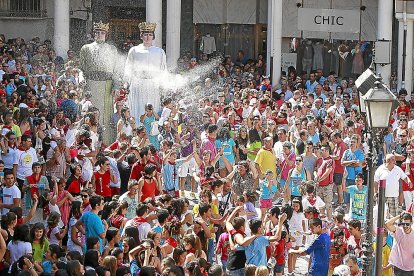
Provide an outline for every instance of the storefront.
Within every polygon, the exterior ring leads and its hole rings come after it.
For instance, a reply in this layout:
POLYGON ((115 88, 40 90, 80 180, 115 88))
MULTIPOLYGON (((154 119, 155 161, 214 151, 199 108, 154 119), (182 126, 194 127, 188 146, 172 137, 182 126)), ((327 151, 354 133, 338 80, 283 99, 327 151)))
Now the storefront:
POLYGON ((296 68, 298 73, 304 71, 308 73, 312 70, 322 69, 325 76, 334 71, 339 77, 356 77, 371 65, 373 43, 376 39, 376 19, 378 10, 376 1, 372 0, 368 1, 352 0, 346 1, 330 0, 318 1, 304 0, 302 1, 283 1, 283 25, 282 68, 286 71, 286 65, 296 58, 296 68), (285 62, 284 56, 289 57, 289 62, 285 62))

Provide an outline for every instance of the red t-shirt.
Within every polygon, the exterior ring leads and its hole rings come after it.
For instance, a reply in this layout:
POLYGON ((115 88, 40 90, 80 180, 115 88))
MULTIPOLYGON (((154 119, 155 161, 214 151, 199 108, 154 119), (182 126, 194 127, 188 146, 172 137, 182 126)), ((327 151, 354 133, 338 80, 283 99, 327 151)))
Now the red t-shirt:
MULTIPOLYGON (((317 172, 318 179, 320 179, 323 174, 325 173, 328 168, 332 168, 334 163, 332 158, 329 157, 325 159, 324 158, 321 165, 317 172)), ((327 176, 321 181, 319 181, 318 185, 321 186, 326 186, 330 184, 331 184, 331 177, 332 171, 331 174, 327 176)))
POLYGON ((141 202, 143 202, 148 198, 152 198, 152 200, 155 196, 156 188, 155 179, 145 179, 144 182, 141 192, 141 202))
MULTIPOLYGON (((414 164, 409 163, 409 168, 410 174, 408 176, 412 184, 413 182, 414 184, 414 164)), ((410 188, 408 184, 403 179, 402 183, 402 187, 403 191, 414 191, 414 185, 410 188)), ((406 167, 407 162, 403 162, 401 166, 401 168, 405 173, 406 167)))
POLYGON ((150 160, 149 162, 144 164, 143 162, 139 161, 136 162, 133 166, 131 170, 130 179, 133 179, 138 181, 143 175, 142 172, 143 172, 146 165, 150 163, 156 165, 156 166, 158 165, 154 162, 150 160))
POLYGON ((110 186, 110 171, 107 171, 103 174, 99 173, 99 171, 98 171, 94 173, 95 179, 96 194, 100 195, 104 197, 108 197, 112 196, 111 190, 109 184, 110 186))
POLYGON ((341 159, 343 155, 343 154, 347 149, 348 148, 346 144, 342 141, 342 142, 336 145, 334 149, 333 154, 334 156, 338 156, 341 157, 337 160, 334 160, 335 164, 335 166, 334 173, 338 173, 343 174, 344 172, 345 167, 341 165, 341 159))
POLYGON ((71 183, 69 183, 67 190, 68 192, 76 194, 79 194, 81 190, 80 189, 81 184, 83 181, 82 182, 81 178, 76 179, 74 176, 71 183))
POLYGON ((410 114, 410 108, 408 106, 404 106, 404 107, 399 106, 397 109, 397 114, 403 113, 403 112, 407 114, 407 115, 410 114))

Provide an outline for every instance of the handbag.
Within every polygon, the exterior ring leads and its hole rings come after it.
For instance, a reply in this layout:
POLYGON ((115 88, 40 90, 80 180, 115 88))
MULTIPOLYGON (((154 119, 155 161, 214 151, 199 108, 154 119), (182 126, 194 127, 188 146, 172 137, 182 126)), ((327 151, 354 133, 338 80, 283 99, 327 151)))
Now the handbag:
POLYGON ((159 128, 158 121, 153 121, 152 123, 151 121, 151 126, 150 135, 152 136, 156 136, 160 134, 159 128))

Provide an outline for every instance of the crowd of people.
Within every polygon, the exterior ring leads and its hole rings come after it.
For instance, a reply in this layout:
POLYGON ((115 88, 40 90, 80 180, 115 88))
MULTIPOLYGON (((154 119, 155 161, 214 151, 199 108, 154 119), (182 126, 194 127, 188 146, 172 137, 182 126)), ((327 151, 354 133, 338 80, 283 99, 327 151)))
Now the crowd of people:
MULTIPOLYGON (((353 78, 340 79, 334 71, 325 77, 319 69, 306 74, 289 67, 278 83, 265 76, 266 66, 263 55, 248 60, 241 50, 236 58, 224 57, 202 82, 194 82, 187 87, 199 100, 163 97, 161 110, 155 110, 152 103, 145 104, 145 113, 133 118, 127 101, 128 85, 114 91, 114 111, 111 126, 102 126, 99 119, 104 111, 95 107, 80 70, 77 54, 70 49, 67 59, 57 57, 49 41, 9 39, 0 34, 0 136, 1 226, 0 243, 1 275, 96 275, 235 276, 300 275, 304 272, 313 276, 361 274, 362 241, 366 232, 377 230, 367 228, 367 197, 365 120, 359 109, 359 99, 353 78), (106 146, 101 140, 106 131, 116 133, 116 141, 106 146), (296 261, 300 259, 310 263, 299 269, 296 261)), ((412 224, 414 193, 414 97, 407 101, 407 91, 401 90, 399 94, 400 105, 393 112, 389 127, 383 134, 385 143, 379 146, 374 186, 385 185, 386 218, 382 259, 383 275, 414 275, 414 235, 412 224)), ((178 61, 183 74, 208 62, 208 55, 198 59, 185 55, 178 61)))

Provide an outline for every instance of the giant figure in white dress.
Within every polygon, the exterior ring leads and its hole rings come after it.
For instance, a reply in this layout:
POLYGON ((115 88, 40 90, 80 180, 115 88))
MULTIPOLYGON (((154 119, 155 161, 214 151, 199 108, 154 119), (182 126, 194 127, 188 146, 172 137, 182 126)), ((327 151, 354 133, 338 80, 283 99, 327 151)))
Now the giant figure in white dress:
POLYGON ((144 22, 139 24, 141 38, 144 42, 137 46, 132 47, 129 51, 125 66, 124 78, 130 85, 130 92, 128 96, 128 103, 132 117, 138 118, 145 113, 145 104, 150 103, 153 105, 155 113, 160 110, 160 99, 161 95, 160 88, 160 84, 167 72, 166 57, 164 50, 152 45, 155 36, 154 32, 156 27, 156 23, 144 22))

